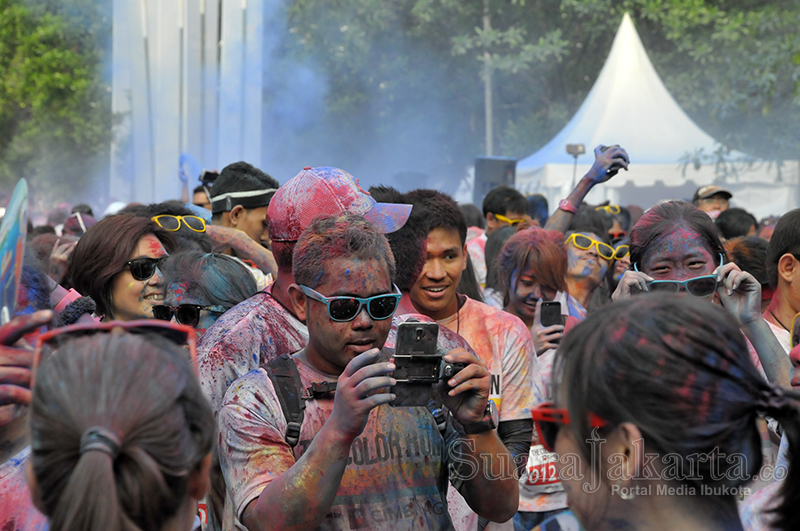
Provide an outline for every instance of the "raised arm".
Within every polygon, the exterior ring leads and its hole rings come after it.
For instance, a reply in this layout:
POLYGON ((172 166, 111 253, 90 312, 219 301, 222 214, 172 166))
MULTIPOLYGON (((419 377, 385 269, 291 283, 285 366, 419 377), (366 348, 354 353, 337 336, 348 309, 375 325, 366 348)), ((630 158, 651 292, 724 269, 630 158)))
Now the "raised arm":
POLYGON ((792 367, 790 359, 760 313, 761 309, 761 287, 758 281, 749 273, 741 271, 739 267, 733 263, 723 264, 716 272, 720 281, 718 292, 722 305, 732 313, 740 323, 744 333, 750 341, 757 354, 767 378, 771 383, 785 387, 790 387, 792 367))
POLYGON ((245 233, 237 229, 215 225, 207 225, 207 232, 212 241, 215 252, 229 248, 233 248, 239 257, 250 260, 265 274, 272 274, 273 278, 277 276, 278 268, 274 258, 272 252, 253 240, 245 233))
POLYGON ((604 151, 601 150, 606 146, 601 145, 594 148, 595 161, 588 173, 582 177, 570 194, 562 201, 554 214, 549 218, 545 228, 559 231, 563 233, 567 230, 575 213, 588 193, 595 185, 605 182, 615 175, 616 171, 609 172, 609 168, 616 163, 620 165, 627 171, 630 161, 627 152, 619 146, 613 146, 604 151))

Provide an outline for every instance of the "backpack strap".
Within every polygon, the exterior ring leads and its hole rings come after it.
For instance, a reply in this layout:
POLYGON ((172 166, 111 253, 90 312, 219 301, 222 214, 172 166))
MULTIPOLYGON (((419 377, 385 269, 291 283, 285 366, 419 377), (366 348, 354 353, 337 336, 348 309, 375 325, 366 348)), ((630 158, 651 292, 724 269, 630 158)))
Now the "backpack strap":
POLYGON ((305 402, 301 396, 302 382, 295 361, 288 355, 282 355, 267 364, 266 369, 274 387, 287 423, 285 439, 291 448, 295 447, 299 441, 301 428, 304 416, 305 402))

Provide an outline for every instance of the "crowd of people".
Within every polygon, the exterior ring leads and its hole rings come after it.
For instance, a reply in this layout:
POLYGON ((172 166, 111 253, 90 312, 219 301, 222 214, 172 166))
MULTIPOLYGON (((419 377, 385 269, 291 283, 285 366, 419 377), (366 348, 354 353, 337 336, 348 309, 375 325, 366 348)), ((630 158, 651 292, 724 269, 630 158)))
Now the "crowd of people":
POLYGON ((283 183, 243 161, 229 165, 180 199, 154 204, 121 204, 99 217, 85 204, 41 226, 30 226, 14 319, 0 327, 0 530, 21 530, 413 530, 800 530, 799 387, 800 317, 800 209, 760 222, 743 208, 729 208, 732 192, 715 185, 700 187, 691 202, 670 199, 652 207, 584 204, 585 196, 631 162, 622 146, 597 146, 594 165, 553 211, 542 196, 526 197, 510 186, 491 189, 480 206, 457 203, 444 192, 423 189, 404 192, 383 185, 364 190, 354 176, 336 167, 308 167, 283 183))

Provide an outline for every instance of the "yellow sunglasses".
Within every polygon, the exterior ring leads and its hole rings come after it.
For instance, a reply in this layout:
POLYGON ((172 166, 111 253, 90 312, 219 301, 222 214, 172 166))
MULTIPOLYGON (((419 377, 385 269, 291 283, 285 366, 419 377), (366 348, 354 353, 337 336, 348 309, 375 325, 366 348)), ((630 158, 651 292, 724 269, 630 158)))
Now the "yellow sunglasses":
POLYGON ((589 250, 592 246, 596 246, 597 250, 599 256, 606 260, 611 260, 615 255, 615 251, 613 247, 590 237, 576 233, 572 233, 565 241, 565 245, 571 243, 577 248, 583 250, 589 250))
POLYGON ((621 212, 620 206, 616 205, 606 205, 602 206, 599 206, 594 209, 598 211, 602 210, 609 214, 620 214, 621 212))
POLYGON ((624 258, 630 254, 629 249, 629 245, 623 244, 616 248, 614 255, 614 259, 617 260, 624 258))
POLYGON ((512 219, 502 215, 498 214, 494 214, 494 217, 499 221, 507 223, 512 226, 514 226, 525 221, 525 219, 520 218, 512 219))
POLYGON ((206 221, 197 216, 191 216, 158 215, 151 218, 156 224, 168 231, 179 231, 182 222, 184 224, 191 230, 201 233, 206 231, 206 221))

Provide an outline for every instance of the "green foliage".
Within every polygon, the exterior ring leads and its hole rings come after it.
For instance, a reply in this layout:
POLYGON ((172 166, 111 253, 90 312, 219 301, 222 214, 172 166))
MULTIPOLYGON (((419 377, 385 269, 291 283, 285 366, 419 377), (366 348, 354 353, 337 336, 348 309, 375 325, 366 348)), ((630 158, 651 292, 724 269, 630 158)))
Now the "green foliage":
POLYGON ((20 177, 27 177, 34 193, 52 200, 71 199, 84 190, 107 160, 112 124, 108 91, 102 80, 100 67, 101 53, 97 39, 80 26, 77 18, 70 21, 45 5, 13 0, 0 0, 0 132, 0 186, 9 190, 20 177))
POLYGON ((674 98, 700 126, 730 147, 764 158, 798 158, 800 131, 800 3, 789 0, 775 2, 687 0, 489 0, 491 29, 483 29, 483 0, 292 0, 289 10, 291 27, 299 45, 291 52, 315 59, 324 68, 331 85, 328 95, 328 118, 337 122, 339 133, 357 143, 371 141, 380 130, 392 131, 399 146, 409 141, 399 124, 404 120, 428 120, 443 159, 453 162, 441 170, 457 175, 483 147, 483 66, 487 55, 494 71, 496 144, 503 155, 521 157, 530 154, 552 138, 583 102, 603 65, 624 12, 630 12, 651 59, 674 98), (353 116, 368 117, 367 126, 353 116))

